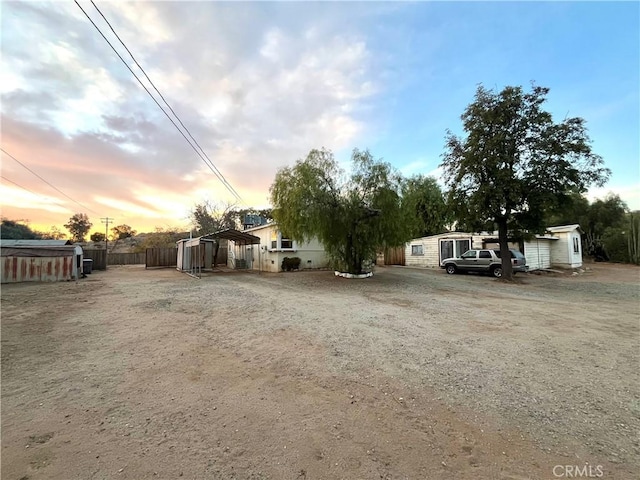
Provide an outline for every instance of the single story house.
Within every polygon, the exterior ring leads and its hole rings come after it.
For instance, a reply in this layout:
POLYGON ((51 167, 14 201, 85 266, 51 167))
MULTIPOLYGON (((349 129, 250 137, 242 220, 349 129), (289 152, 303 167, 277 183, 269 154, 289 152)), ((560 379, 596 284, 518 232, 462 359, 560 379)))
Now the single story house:
POLYGON ((230 266, 239 259, 243 259, 246 263, 248 268, 259 271, 274 272, 282 271, 282 260, 286 257, 297 257, 301 258, 300 269, 315 269, 328 267, 329 262, 323 246, 319 241, 315 239, 308 242, 298 242, 289 238, 279 230, 278 225, 274 222, 245 229, 243 232, 259 237, 259 245, 251 244, 244 245, 235 241, 230 240, 228 265, 230 266))
POLYGON ((0 283, 37 282, 44 282, 67 281, 74 279, 79 279, 82 274, 83 262, 83 251, 81 245, 73 245, 70 241, 62 240, 14 240, 2 239, 0 243, 0 283))
MULTIPOLYGON (((582 265, 581 232, 579 224, 547 228, 548 233, 541 235, 536 235, 533 239, 522 242, 510 242, 509 247, 519 249, 525 256, 530 270, 534 270, 554 267, 567 268, 577 268, 582 265)), ((498 248, 497 232, 466 233, 462 232, 450 232, 441 234, 414 239, 405 245, 405 265, 432 268, 438 268, 444 259, 459 256, 469 249, 493 249, 498 248)))

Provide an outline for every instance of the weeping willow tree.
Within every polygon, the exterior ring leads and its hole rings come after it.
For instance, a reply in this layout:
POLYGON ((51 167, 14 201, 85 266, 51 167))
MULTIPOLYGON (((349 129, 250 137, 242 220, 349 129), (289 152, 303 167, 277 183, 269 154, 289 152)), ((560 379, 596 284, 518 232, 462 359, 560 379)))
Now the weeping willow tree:
POLYGON ((341 169, 330 151, 313 149, 304 160, 300 160, 293 166, 279 170, 270 189, 274 218, 281 230, 290 238, 303 242, 316 238, 320 241, 337 269, 354 274, 362 274, 375 257, 377 249, 400 246, 409 241, 416 227, 413 223, 418 219, 414 216, 408 216, 402 201, 403 178, 387 163, 376 161, 368 151, 354 150, 352 154, 352 168, 350 174, 341 169))

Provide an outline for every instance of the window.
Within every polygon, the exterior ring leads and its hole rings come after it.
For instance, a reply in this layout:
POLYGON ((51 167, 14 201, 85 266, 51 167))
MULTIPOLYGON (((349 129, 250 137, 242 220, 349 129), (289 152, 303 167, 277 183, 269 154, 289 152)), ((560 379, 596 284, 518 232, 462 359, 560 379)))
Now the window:
POLYGON ((462 255, 461 258, 469 259, 470 258, 476 258, 476 251, 474 250, 469 250, 462 255))
POLYGON ((271 250, 294 250, 295 248, 294 243, 292 239, 288 238, 280 232, 273 232, 271 239, 271 250))
POLYGON ((579 239, 576 237, 574 237, 573 240, 573 252, 577 254, 580 253, 579 239))
POLYGON ((471 246, 471 240, 469 239, 454 240, 450 239, 441 239, 440 242, 440 262, 447 258, 458 257, 464 252, 468 251, 471 246))
POLYGON ((467 251, 471 248, 471 245, 470 240, 466 239, 464 240, 456 240, 456 250, 455 255, 458 256, 467 251))
POLYGON ((484 259, 488 259, 492 258, 491 255, 490 251, 484 250, 483 250, 479 252, 479 258, 484 259))
POLYGON ((412 256, 416 256, 423 255, 423 245, 412 245, 411 248, 411 254, 412 256))

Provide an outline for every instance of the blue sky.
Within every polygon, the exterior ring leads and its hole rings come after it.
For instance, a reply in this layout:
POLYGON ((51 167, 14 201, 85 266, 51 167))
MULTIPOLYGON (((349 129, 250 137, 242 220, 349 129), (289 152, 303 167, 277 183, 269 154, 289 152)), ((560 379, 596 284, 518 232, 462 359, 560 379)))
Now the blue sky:
MULTIPOLYGON (((330 147, 342 161, 348 159, 351 148, 367 148, 408 174, 437 174, 446 128, 461 134, 460 114, 472 99, 478 83, 490 88, 536 83, 550 88, 547 107, 559 121, 567 115, 585 117, 594 148, 613 172, 607 187, 590 191, 591 199, 615 191, 634 209, 640 208, 639 132, 640 10, 638 2, 498 2, 342 3, 96 2, 224 176, 251 206, 268 204, 268 189, 279 166, 290 165, 313 148, 330 147)), ((154 226, 187 225, 188 210, 199 200, 228 201, 232 198, 137 83, 74 3, 2 2, 2 69, 0 80, 3 148, 88 208, 90 217, 109 216, 140 230, 151 230, 154 226)), ((34 192, 30 194, 2 180, 3 216, 26 219, 39 226, 62 225, 79 208, 2 154, 2 176, 34 192)), ((89 2, 80 3, 124 56, 125 52, 89 2)))

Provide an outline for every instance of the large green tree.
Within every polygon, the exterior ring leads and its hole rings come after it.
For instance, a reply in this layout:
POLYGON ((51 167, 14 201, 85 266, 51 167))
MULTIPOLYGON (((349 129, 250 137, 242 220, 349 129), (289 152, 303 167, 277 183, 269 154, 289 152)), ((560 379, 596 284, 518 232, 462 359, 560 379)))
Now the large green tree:
POLYGON ((474 99, 461 116, 465 137, 459 137, 448 131, 442 165, 449 190, 450 201, 459 219, 467 225, 483 226, 489 220, 497 227, 501 253, 504 279, 512 279, 512 271, 508 246, 508 235, 524 231, 536 232, 544 230, 544 213, 561 205, 572 192, 582 193, 592 184, 603 185, 611 172, 603 166, 602 158, 593 153, 584 120, 580 118, 568 118, 558 123, 554 121, 551 114, 543 109, 549 89, 533 85, 530 92, 525 92, 522 87, 509 86, 498 92, 478 86, 474 99))
POLYGON ((87 214, 82 213, 74 214, 64 226, 64 227, 68 229, 71 234, 73 242, 84 242, 86 234, 88 233, 93 224, 91 223, 87 214))
POLYGON ((446 197, 435 178, 421 175, 416 175, 403 182, 402 191, 403 204, 408 223, 415 227, 411 237, 419 237, 433 235, 445 232, 452 221, 452 217, 446 202, 446 197))
POLYGON ((274 218, 283 232, 290 238, 300 241, 308 241, 315 237, 321 242, 337 269, 354 274, 361 274, 374 258, 377 249, 402 245, 410 239, 416 225, 408 221, 403 208, 401 194, 403 179, 388 163, 376 161, 368 151, 354 150, 352 154, 352 168, 349 176, 341 169, 329 150, 311 150, 306 158, 298 161, 294 166, 279 170, 270 189, 274 218))

